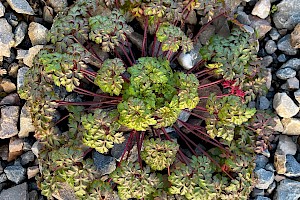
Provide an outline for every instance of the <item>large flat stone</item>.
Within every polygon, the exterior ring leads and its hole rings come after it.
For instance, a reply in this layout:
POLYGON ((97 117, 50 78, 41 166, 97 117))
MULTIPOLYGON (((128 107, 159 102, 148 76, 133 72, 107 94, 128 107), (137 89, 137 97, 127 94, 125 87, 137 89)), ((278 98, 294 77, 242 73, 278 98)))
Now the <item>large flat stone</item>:
POLYGON ((294 116, 299 112, 299 108, 289 96, 285 93, 276 93, 274 97, 273 104, 273 106, 277 113, 280 117, 289 118, 294 116))

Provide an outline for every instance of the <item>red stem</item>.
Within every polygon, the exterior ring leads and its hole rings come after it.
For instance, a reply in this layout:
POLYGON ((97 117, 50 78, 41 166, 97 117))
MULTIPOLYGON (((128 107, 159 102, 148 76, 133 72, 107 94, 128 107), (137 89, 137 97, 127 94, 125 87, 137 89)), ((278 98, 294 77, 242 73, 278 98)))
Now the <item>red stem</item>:
POLYGON ((224 81, 224 79, 220 79, 220 80, 213 82, 202 85, 199 86, 198 89, 210 87, 214 85, 218 84, 224 81))
POLYGON ((111 96, 99 94, 94 93, 87 90, 83 89, 79 87, 75 87, 74 91, 76 92, 80 92, 85 94, 87 95, 100 97, 107 98, 111 99, 120 100, 123 98, 121 97, 111 96))
POLYGON ((148 21, 148 16, 146 16, 144 28, 143 42, 142 45, 142 56, 143 58, 146 54, 147 48, 146 50, 147 36, 148 21))
MULTIPOLYGON (((217 95, 216 98, 220 98, 232 95, 230 94, 224 94, 222 95, 217 95)), ((211 96, 202 96, 204 97, 199 97, 199 99, 206 99, 210 97, 211 96)))
POLYGON ((124 47, 124 46, 121 42, 121 45, 119 45, 120 48, 126 57, 131 67, 133 64, 133 63, 130 58, 124 47))

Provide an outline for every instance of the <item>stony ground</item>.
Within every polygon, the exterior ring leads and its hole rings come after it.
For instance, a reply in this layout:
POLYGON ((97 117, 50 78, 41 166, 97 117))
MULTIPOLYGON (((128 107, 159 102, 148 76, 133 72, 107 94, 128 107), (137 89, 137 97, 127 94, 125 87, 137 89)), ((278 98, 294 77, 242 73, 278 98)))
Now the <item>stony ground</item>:
MULTIPOLYGON (((269 89, 268 95, 259 97, 256 102, 251 102, 251 105, 263 110, 269 110, 275 114, 276 125, 274 137, 270 138, 271 144, 268 150, 257 156, 255 173, 258 178, 256 186, 249 199, 264 200, 272 199, 277 200, 298 200, 300 196, 300 116, 299 112, 300 96, 299 82, 300 60, 300 0, 245 0, 238 8, 236 12, 237 19, 245 25, 246 30, 257 34, 259 38, 259 55, 262 59, 262 63, 268 68, 269 72, 267 85, 269 89)), ((39 192, 34 178, 39 172, 37 160, 39 146, 33 137, 33 128, 26 103, 20 99, 17 93, 18 88, 23 84, 23 76, 31 65, 33 57, 46 43, 46 34, 51 25, 54 13, 67 7, 67 1, 61 0, 36 1, 32 0, 1 0, 0 5, 0 105, 1 112, 0 125, 0 200, 37 200, 43 199, 39 192)))

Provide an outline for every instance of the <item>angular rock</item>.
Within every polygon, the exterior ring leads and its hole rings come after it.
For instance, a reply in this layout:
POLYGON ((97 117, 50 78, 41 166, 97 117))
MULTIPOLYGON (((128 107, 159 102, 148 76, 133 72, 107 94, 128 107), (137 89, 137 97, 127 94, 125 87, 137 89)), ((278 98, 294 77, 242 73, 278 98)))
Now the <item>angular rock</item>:
POLYGON ((254 15, 255 15, 263 19, 267 18, 269 14, 271 6, 271 4, 270 0, 259 0, 255 5, 253 9, 251 14, 254 15))
POLYGON ((255 170, 255 175, 256 175, 258 179, 256 184, 255 187, 259 189, 266 189, 271 185, 274 180, 274 173, 266 170, 262 168, 260 169, 256 171, 255 170))
POLYGON ((14 32, 14 38, 15 42, 14 47, 18 46, 23 40, 24 39, 27 32, 27 30, 28 26, 26 22, 22 21, 17 25, 17 26, 14 32))
POLYGON ((23 166, 26 165, 31 162, 34 161, 35 157, 35 156, 32 151, 29 151, 27 152, 22 155, 21 156, 21 163, 23 166))
POLYGON ((39 151, 42 147, 42 146, 37 140, 32 146, 31 151, 32 149, 32 151, 38 159, 39 156, 39 151))
POLYGON ((300 183, 299 181, 295 181, 290 179, 284 179, 286 180, 282 180, 276 190, 276 191, 275 195, 274 200, 298 200, 300 197, 300 183))
POLYGON ((261 96, 260 98, 259 96, 259 109, 262 110, 267 110, 269 108, 270 104, 270 102, 265 96, 261 96))
POLYGON ((276 170, 277 173, 280 174, 284 174, 286 171, 286 155, 281 152, 281 153, 277 151, 276 150, 274 157, 274 166, 276 170))
POLYGON ((1 174, 0 175, 0 183, 2 183, 8 180, 6 175, 7 174, 3 173, 1 174))
POLYGON ((284 175, 288 177, 299 177, 300 175, 300 165, 294 157, 295 156, 289 155, 287 155, 286 158, 286 171, 284 175))
POLYGON ((67 0, 49 0, 49 2, 51 6, 54 10, 55 12, 59 12, 65 10, 65 9, 68 5, 68 4, 67 0))
POLYGON ((278 61, 282 63, 286 62, 287 60, 286 55, 284 54, 280 54, 277 58, 278 61))
POLYGON ((34 22, 31 22, 29 25, 28 30, 28 34, 30 39, 33 46, 38 45, 43 45, 47 43, 47 37, 48 29, 42 25, 38 23, 34 22))
POLYGON ((33 60, 34 58, 39 52, 43 47, 43 45, 38 45, 34 46, 30 48, 29 48, 28 52, 23 59, 24 64, 28 66, 28 67, 32 67, 33 65, 33 60))
POLYGON ((271 88, 272 76, 272 72, 270 68, 265 69, 267 70, 266 85, 267 89, 269 90, 271 88))
POLYGON ((285 118, 281 120, 282 123, 284 127, 283 134, 290 135, 300 135, 300 128, 299 130, 300 124, 300 120, 296 118, 285 118))
POLYGON ((211 25, 208 25, 206 29, 203 31, 199 37, 199 42, 200 40, 201 44, 206 45, 207 45, 207 44, 212 36, 214 35, 216 30, 215 26, 211 25))
POLYGON ((2 160, 6 160, 4 161, 8 160, 9 148, 8 144, 4 144, 0 145, 0 158, 2 158, 2 160))
POLYGON ((27 178, 30 179, 36 176, 39 172, 39 167, 37 166, 31 166, 33 167, 28 167, 27 170, 27 178))
POLYGON ((0 86, 6 93, 10 93, 16 90, 16 85, 13 83, 12 83, 10 79, 3 79, 0 84, 0 86))
POLYGON ((29 4, 26 0, 7 0, 8 3, 12 9, 18 13, 24 14, 33 15, 35 14, 33 10, 29 4))
POLYGON ((272 40, 278 40, 280 37, 280 33, 278 32, 276 28, 272 28, 270 32, 269 33, 270 36, 272 40))
POLYGON ((19 114, 19 107, 17 106, 6 106, 1 109, 0 129, 0 139, 3 139, 12 137, 18 134, 18 130, 17 125, 19 114))
MULTIPOLYGON (((270 194, 273 192, 276 187, 276 181, 273 181, 273 182, 269 187, 267 190, 267 193, 270 194)), ((268 197, 267 199, 269 199, 268 197)), ((274 179, 275 179, 275 178, 274 177, 274 179)))
POLYGON ((277 11, 273 16, 273 20, 275 24, 275 26, 279 29, 285 29, 292 30, 296 25, 296 24, 300 23, 300 12, 299 14, 300 7, 299 0, 283 0, 278 4, 277 5, 277 11))
POLYGON ((276 93, 273 100, 273 106, 277 113, 280 117, 289 118, 294 116, 299 112, 299 108, 289 96, 285 93, 276 93))
POLYGON ((294 58, 290 59, 279 68, 290 68, 294 70, 299 71, 300 69, 300 58, 294 58))
POLYGON ((297 49, 292 47, 291 44, 291 36, 292 35, 288 34, 286 35, 279 40, 277 44, 278 49, 285 53, 285 54, 290 55, 295 55, 299 52, 298 51, 297 49))
POLYGON ((295 77, 291 78, 290 77, 287 81, 287 85, 288 89, 294 90, 295 89, 299 89, 299 80, 295 77))
POLYGON ((17 54, 16 59, 20 60, 25 58, 25 57, 29 52, 29 50, 17 49, 17 54))
POLYGON ((52 8, 48 6, 44 6, 43 9, 43 17, 44 21, 45 21, 52 24, 53 22, 53 17, 54 15, 53 10, 52 8))
POLYGON ((35 127, 33 126, 32 119, 30 113, 29 107, 27 103, 24 103, 26 104, 22 107, 20 117, 20 130, 18 134, 19 138, 28 137, 30 132, 34 132, 35 131, 35 127))
POLYGON ((265 167, 269 160, 266 156, 258 154, 257 156, 256 154, 256 158, 255 162, 256 164, 255 168, 255 171, 261 169, 265 167))
POLYGON ((185 21, 186 23, 194 25, 197 23, 197 15, 195 11, 193 10, 192 9, 186 20, 185 21))
POLYGON ((266 20, 258 18, 258 17, 251 16, 250 19, 252 22, 250 26, 256 30, 258 34, 258 39, 263 38, 272 28, 271 24, 266 20))
POLYGON ((298 24, 297 25, 291 34, 291 46, 294 48, 300 48, 300 23, 298 24))
POLYGON ((106 156, 95 151, 94 153, 93 151, 93 157, 94 163, 98 171, 101 175, 104 175, 112 173, 116 168, 116 162, 115 158, 110 156, 106 156))
POLYGON ((280 119, 277 115, 275 118, 274 116, 275 126, 273 127, 274 131, 280 132, 283 132, 284 129, 280 119))
POLYGON ((24 79, 25 75, 29 69, 28 67, 23 67, 18 70, 17 81, 17 89, 18 91, 20 87, 24 85, 24 79))
POLYGON ((19 64, 15 63, 11 63, 9 67, 9 74, 8 72, 9 76, 10 76, 14 78, 17 78, 17 73, 19 68, 19 64))
POLYGON ((2 191, 0 194, 0 199, 3 200, 28 200, 28 187, 26 182, 24 183, 23 183, 2 191))
POLYGON ((10 94, 4 97, 0 102, 0 106, 6 105, 7 107, 7 105, 12 106, 19 106, 20 104, 20 99, 18 94, 16 93, 12 93, 14 94, 10 94))
POLYGON ((21 183, 22 181, 26 179, 25 173, 26 175, 26 170, 20 165, 11 165, 13 166, 9 166, 4 169, 4 171, 8 179, 13 182, 17 184, 21 183))
POLYGON ((252 23, 251 22, 249 18, 249 14, 248 16, 245 12, 241 11, 239 11, 238 10, 236 19, 241 23, 245 25, 249 25, 248 26, 252 23))
POLYGON ((5 18, 0 18, 0 50, 1 48, 0 54, 0 58, 4 56, 6 57, 10 57, 11 51, 10 53, 10 49, 14 44, 14 36, 12 32, 12 28, 10 24, 9 24, 5 18))
POLYGON ((4 5, 0 2, 0 17, 3 17, 5 13, 5 9, 4 5))
POLYGON ((258 196, 254 199, 257 200, 272 200, 270 198, 262 196, 258 196))
POLYGON ((297 150, 297 148, 296 144, 292 141, 291 137, 284 135, 280 135, 279 138, 279 142, 277 148, 277 150, 284 153, 285 154, 295 155, 297 150))

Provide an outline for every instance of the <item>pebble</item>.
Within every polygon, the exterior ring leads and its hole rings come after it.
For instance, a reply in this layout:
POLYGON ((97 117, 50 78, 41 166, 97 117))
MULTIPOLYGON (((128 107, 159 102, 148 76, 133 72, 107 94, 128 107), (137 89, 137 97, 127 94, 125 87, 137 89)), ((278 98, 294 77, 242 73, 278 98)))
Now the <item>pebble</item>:
POLYGON ((262 168, 260 169, 256 171, 255 170, 255 175, 256 175, 258 179, 256 184, 255 187, 259 189, 266 189, 271 185, 274 180, 274 173, 266 170, 262 168))
POLYGON ((289 118, 294 116, 299 112, 299 108, 289 96, 285 93, 276 93, 273 100, 273 106, 277 113, 280 117, 289 118))
POLYGON ((241 11, 239 11, 238 10, 236 19, 241 23, 245 25, 249 25, 248 26, 252 23, 251 22, 249 18, 249 14, 248 16, 245 12, 241 11))
POLYGON ((20 99, 17 93, 12 93, 14 94, 10 94, 4 97, 0 102, 0 106, 6 105, 13 106, 19 106, 20 104, 20 99))
POLYGON ((1 88, 5 91, 3 92, 10 93, 11 93, 15 91, 16 89, 16 85, 13 83, 12 83, 10 79, 2 79, 2 80, 0 84, 0 88, 1 88))
POLYGON ((33 15, 35 14, 33 10, 29 4, 26 0, 7 0, 8 3, 12 9, 18 13, 24 14, 33 15))
POLYGON ((17 81, 17 89, 18 91, 20 87, 24 85, 24 79, 26 72, 30 69, 27 67, 23 67, 18 70, 17 81))
POLYGON ((38 45, 43 45, 47 43, 47 37, 48 29, 42 25, 38 23, 34 22, 31 22, 29 25, 28 30, 28 34, 30 39, 33 46, 38 45))
POLYGON ((5 17, 7 21, 12 27, 16 27, 17 26, 19 22, 18 23, 18 19, 14 13, 10 12, 9 13, 5 13, 5 17))
POLYGON ((287 81, 287 85, 288 89, 294 90, 295 89, 299 89, 299 80, 295 77, 291 78, 290 77, 287 81))
POLYGON ((0 55, 0 62, 3 56, 8 57, 10 57, 11 54, 10 49, 14 44, 14 36, 12 32, 12 28, 10 24, 9 24, 5 18, 0 18, 0 50, 1 48, 0 55))
POLYGON ((296 76, 296 71, 294 69, 290 68, 286 67, 288 68, 284 68, 280 69, 276 72, 276 76, 280 79, 282 80, 286 80, 290 78, 292 78, 296 76))
POLYGON ((2 183, 8 180, 6 175, 7 174, 3 173, 1 174, 0 175, 0 183, 2 183))
POLYGON ((269 160, 266 156, 258 154, 257 156, 256 154, 256 157, 255 164, 256 162, 255 171, 260 169, 265 168, 266 164, 270 161, 269 160))
POLYGON ((267 110, 270 106, 270 102, 265 96, 261 96, 260 98, 259 96, 259 109, 262 110, 267 110))
POLYGON ((272 200, 270 198, 261 196, 258 196, 254 199, 257 200, 272 200))
POLYGON ((49 23, 53 23, 53 15, 54 17, 53 9, 49 6, 44 6, 43 9, 43 17, 44 21, 49 23))
POLYGON ((17 126, 19 115, 19 107, 17 106, 8 106, 1 108, 0 130, 0 139, 3 139, 12 137, 18 134, 18 130, 17 126))
POLYGON ((28 104, 26 102, 25 105, 22 107, 20 117, 20 130, 18 134, 19 137, 21 138, 28 137, 30 132, 34 132, 35 130, 35 128, 32 122, 32 121, 28 104))
POLYGON ((251 14, 254 15, 255 15, 263 19, 267 18, 269 14, 271 6, 271 4, 270 0, 259 0, 255 5, 253 9, 251 14))
POLYGON ((26 22, 22 21, 17 25, 17 26, 14 32, 14 38, 15 42, 14 47, 17 47, 23 40, 24 39, 27 32, 27 30, 28 26, 26 22))
POLYGON ((288 177, 299 177, 300 175, 300 165, 294 157, 295 156, 289 155, 287 155, 286 158, 286 171, 284 175, 288 177))
POLYGON ((266 82, 266 86, 268 90, 271 88, 272 78, 272 70, 269 68, 267 68, 266 71, 267 71, 266 82))
POLYGON ((269 31, 269 35, 273 41, 274 39, 275 41, 279 39, 281 35, 280 34, 277 30, 276 28, 272 28, 270 32, 269 31))
MULTIPOLYGON (((275 190, 276 186, 276 181, 272 181, 274 182, 268 187, 267 192, 269 194, 270 194, 275 190)), ((265 197, 268 199, 270 198, 265 197)))
POLYGON ((268 54, 272 54, 277 50, 277 46, 275 42, 276 41, 270 40, 268 40, 265 46, 265 49, 268 54))
POLYGON ((263 58, 261 62, 262 67, 268 67, 273 61, 273 57, 269 55, 264 57, 263 58))
POLYGON ((54 10, 55 12, 59 12, 65 10, 65 9, 68 5, 68 4, 67 0, 50 0, 48 1, 50 5, 54 10))
POLYGON ((22 155, 21 156, 21 163, 23 166, 26 165, 31 162, 34 161, 35 157, 32 151, 28 151, 22 155))
POLYGON ((277 5, 277 12, 274 13, 273 18, 273 22, 274 22, 277 29, 285 29, 292 30, 296 25, 296 24, 300 23, 300 12, 299 14, 300 7, 299 0, 283 0, 278 4, 277 5))
POLYGON ((38 159, 39 156, 39 152, 42 147, 42 146, 37 140, 32 146, 32 148, 31 149, 34 154, 38 159))
POLYGON ((291 40, 291 35, 289 34, 287 35, 286 35, 279 40, 277 44, 278 49, 285 53, 287 55, 296 55, 298 51, 298 50, 292 47, 290 42, 291 40))
POLYGON ((300 135, 300 128, 299 130, 300 124, 300 119, 296 118, 285 118, 281 120, 282 123, 284 128, 283 133, 283 134, 290 135, 300 135))
POLYGON ((93 157, 94 163, 98 171, 101 175, 104 175, 112 173, 116 168, 116 161, 114 157, 108 156, 101 154, 96 151, 93 152, 93 157))
POLYGON ((7 189, 4 189, 0 194, 0 199, 3 200, 28 200, 28 187, 26 182, 24 183, 23 183, 7 189))
POLYGON ((282 63, 286 62, 287 59, 285 54, 280 54, 277 58, 278 61, 282 63))
POLYGON ((250 26, 257 31, 258 35, 258 39, 263 38, 272 28, 271 24, 267 20, 261 19, 257 17, 253 16, 250 16, 250 20, 252 21, 250 26))
POLYGON ((291 46, 294 48, 300 48, 300 23, 298 24, 297 25, 291 34, 291 46))
POLYGON ((277 147, 277 151, 279 151, 285 154, 295 155, 297 150, 297 145, 292 141, 291 137, 284 135, 280 135, 279 138, 279 142, 277 147))
POLYGON ((298 200, 300 197, 300 182, 289 179, 285 179, 283 180, 282 180, 277 188, 275 195, 274 200, 298 200))
POLYGON ((28 167, 27 170, 27 175, 28 179, 30 179, 36 176, 39 172, 39 166, 31 166, 33 167, 28 167))
POLYGON ((21 183, 22 181, 26 179, 25 174, 26 174, 26 170, 20 165, 11 165, 13 166, 9 166, 4 169, 4 171, 8 179, 13 182, 17 184, 21 183))
POLYGON ((286 161, 286 156, 287 155, 283 154, 283 152, 276 151, 274 157, 274 166, 276 170, 277 173, 280 174, 284 174, 286 171, 286 165, 285 167, 286 161))
POLYGON ((5 9, 4 5, 0 2, 0 17, 3 17, 5 13, 5 9))
POLYGON ((298 71, 300 70, 300 58, 294 58, 290 59, 279 68, 290 68, 295 70, 298 71))

